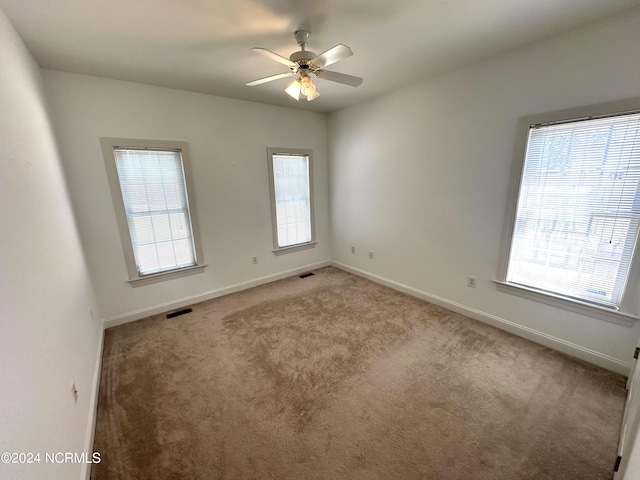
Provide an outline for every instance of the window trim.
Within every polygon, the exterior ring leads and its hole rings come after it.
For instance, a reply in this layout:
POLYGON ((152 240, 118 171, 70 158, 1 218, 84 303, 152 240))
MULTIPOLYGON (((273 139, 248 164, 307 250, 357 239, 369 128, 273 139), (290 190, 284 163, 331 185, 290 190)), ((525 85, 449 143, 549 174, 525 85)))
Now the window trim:
POLYGON ((602 320, 630 327, 634 320, 640 320, 640 302, 633 302, 633 293, 640 288, 640 242, 636 242, 624 293, 619 308, 611 308, 565 297, 541 290, 507 282, 507 273, 514 229, 516 220, 517 206, 526 153, 530 126, 539 124, 567 122, 594 117, 622 114, 640 110, 640 96, 630 99, 556 111, 521 117, 517 123, 514 151, 511 170, 497 275, 494 282, 499 291, 515 295, 602 320))
POLYGON ((314 248, 317 243, 315 232, 314 182, 313 167, 313 151, 309 149, 285 148, 281 148, 267 147, 268 169, 272 224, 273 246, 273 253, 277 256, 302 250, 314 248), (311 241, 307 242, 280 247, 278 243, 277 224, 274 177, 273 168, 273 156, 278 154, 285 155, 294 155, 307 156, 309 160, 309 181, 311 241))
POLYGON ((116 218, 126 266, 129 278, 125 281, 133 287, 141 286, 190 275, 203 272, 206 266, 203 255, 200 240, 200 233, 197 218, 196 205, 192 194, 193 186, 190 171, 190 156, 188 142, 175 141, 115 138, 101 137, 100 142, 116 218), (179 150, 181 153, 185 184, 191 224, 192 235, 196 259, 196 264, 191 266, 178 268, 161 272, 140 276, 137 267, 123 199, 113 149, 117 147, 147 149, 179 150))

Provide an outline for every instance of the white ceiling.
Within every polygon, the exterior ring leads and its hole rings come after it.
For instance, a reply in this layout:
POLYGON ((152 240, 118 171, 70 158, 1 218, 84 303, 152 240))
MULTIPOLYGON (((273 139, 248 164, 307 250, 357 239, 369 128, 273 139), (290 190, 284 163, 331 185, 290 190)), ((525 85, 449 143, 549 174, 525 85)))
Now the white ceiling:
POLYGON ((466 63, 500 53, 545 37, 640 5, 640 0, 0 0, 0 6, 11 20, 38 62, 43 67, 322 112, 330 112, 466 63), (365 83, 355 88, 317 79, 319 98, 311 102, 293 100, 282 91, 290 80, 282 79, 255 87, 244 86, 247 81, 287 71, 283 65, 251 52, 253 46, 265 47, 286 57, 298 49, 292 34, 301 27, 313 32, 308 48, 318 54, 340 42, 350 46, 355 54, 328 69, 363 77, 365 83))

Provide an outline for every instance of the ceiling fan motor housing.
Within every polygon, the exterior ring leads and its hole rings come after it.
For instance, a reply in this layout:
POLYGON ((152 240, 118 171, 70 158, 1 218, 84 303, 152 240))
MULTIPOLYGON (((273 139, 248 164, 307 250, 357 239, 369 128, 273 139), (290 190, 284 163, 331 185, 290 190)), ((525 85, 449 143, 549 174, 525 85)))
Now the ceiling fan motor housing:
POLYGON ((311 51, 301 50, 290 55, 289 59, 294 62, 301 64, 308 64, 311 59, 316 58, 317 54, 311 51))

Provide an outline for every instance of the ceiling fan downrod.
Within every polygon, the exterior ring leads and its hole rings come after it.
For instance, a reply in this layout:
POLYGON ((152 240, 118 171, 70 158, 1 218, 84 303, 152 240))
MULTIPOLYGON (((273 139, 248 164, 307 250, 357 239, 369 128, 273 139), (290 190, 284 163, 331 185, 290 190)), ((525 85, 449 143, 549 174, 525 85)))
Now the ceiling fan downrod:
POLYGON ((290 55, 289 59, 293 62, 298 63, 302 65, 307 65, 309 61, 316 57, 316 53, 306 50, 307 43, 311 33, 305 30, 298 30, 294 33, 294 37, 299 45, 301 50, 290 55))

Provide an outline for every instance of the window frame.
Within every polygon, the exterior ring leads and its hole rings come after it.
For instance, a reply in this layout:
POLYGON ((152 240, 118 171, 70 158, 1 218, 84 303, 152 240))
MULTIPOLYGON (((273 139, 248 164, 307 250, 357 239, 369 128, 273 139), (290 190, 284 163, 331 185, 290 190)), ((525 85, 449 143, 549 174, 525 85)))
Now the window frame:
POLYGON ((129 277, 126 281, 133 287, 141 286, 203 272, 206 266, 202 250, 195 201, 192 193, 193 187, 190 170, 190 156, 188 142, 139 139, 113 138, 101 137, 100 142, 121 242, 126 266, 129 277), (141 276, 138 271, 121 188, 114 153, 115 148, 149 149, 160 150, 179 150, 181 154, 191 228, 196 264, 141 276))
POLYGON ((498 267, 497 276, 494 282, 499 291, 515 295, 549 305, 628 327, 632 326, 634 320, 640 320, 640 302, 634 298, 633 292, 637 292, 640 287, 640 240, 635 243, 627 280, 619 307, 607 307, 512 283, 507 282, 507 273, 516 219, 517 207, 527 149, 530 126, 538 124, 573 121, 595 117, 628 113, 640 110, 640 96, 631 99, 538 114, 519 118, 517 124, 516 139, 513 157, 498 267))
POLYGON ((315 222, 313 166, 313 151, 309 149, 289 148, 281 148, 267 147, 268 167, 272 224, 273 246, 273 252, 275 256, 316 247, 317 242, 315 232, 315 222), (278 237, 277 221, 275 195, 275 183, 273 167, 273 159, 274 155, 278 155, 307 156, 309 161, 309 185, 310 207, 310 219, 311 241, 282 247, 279 246, 278 237))

